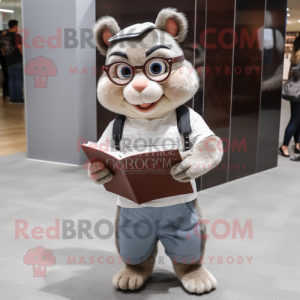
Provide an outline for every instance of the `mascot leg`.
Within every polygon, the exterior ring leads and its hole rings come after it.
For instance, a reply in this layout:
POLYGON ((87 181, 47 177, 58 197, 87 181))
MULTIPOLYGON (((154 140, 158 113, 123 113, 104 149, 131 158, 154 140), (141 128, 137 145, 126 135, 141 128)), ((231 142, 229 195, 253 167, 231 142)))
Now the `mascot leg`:
POLYGON ((213 275, 207 270, 199 262, 196 264, 183 264, 177 263, 173 264, 174 269, 177 276, 182 283, 184 287, 188 292, 192 293, 201 294, 205 292, 210 292, 211 290, 216 288, 217 282, 213 275))
MULTIPOLYGON (((150 254, 147 259, 140 263, 136 264, 132 264, 128 263, 123 259, 124 263, 125 263, 125 267, 114 276, 112 281, 114 286, 118 289, 125 290, 134 290, 139 289, 150 276, 152 274, 155 262, 155 259, 158 251, 157 248, 157 242, 155 242, 154 250, 150 254)), ((115 223, 115 241, 118 252, 121 256, 119 241, 118 237, 119 229, 120 212, 120 208, 118 205, 115 223)), ((144 242, 141 239, 140 242, 144 242)), ((129 243, 133 243, 133 241, 129 243)))
POLYGON ((150 276, 152 274, 154 266, 155 258, 157 254, 157 244, 152 253, 147 260, 141 263, 136 265, 132 265, 125 263, 125 268, 120 271, 113 277, 113 284, 117 289, 126 290, 134 290, 139 289, 150 276))
MULTIPOLYGON (((201 260, 195 263, 191 264, 182 264, 177 262, 173 262, 174 271, 186 290, 191 293, 201 294, 205 292, 209 292, 214 289, 215 289, 217 285, 217 281, 213 275, 201 265, 201 260)), ((206 232, 206 228, 205 224, 201 224, 200 229, 201 227, 201 237, 202 235, 201 244, 201 257, 204 257, 206 238, 205 240, 206 232)), ((196 199, 195 201, 194 199, 193 204, 196 212, 199 218, 199 220, 203 220, 203 216, 200 208, 196 199)))

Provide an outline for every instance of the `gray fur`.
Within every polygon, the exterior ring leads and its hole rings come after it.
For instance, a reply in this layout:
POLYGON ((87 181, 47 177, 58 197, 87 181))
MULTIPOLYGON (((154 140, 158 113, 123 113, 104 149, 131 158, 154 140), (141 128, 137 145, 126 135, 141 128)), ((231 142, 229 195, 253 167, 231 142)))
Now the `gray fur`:
POLYGON ((110 169, 106 168, 102 171, 101 170, 96 172, 92 174, 94 176, 91 176, 91 171, 93 164, 97 164, 97 162, 93 162, 95 163, 89 163, 88 168, 88 174, 91 180, 92 180, 97 184, 103 185, 104 184, 110 181, 113 177, 113 176, 109 170, 110 169))
POLYGON ((173 37, 175 38, 173 39, 179 43, 183 41, 186 37, 188 30, 188 22, 184 14, 180 12, 177 12, 177 9, 173 8, 166 8, 162 10, 161 10, 157 17, 156 21, 155 22, 156 28, 163 31, 166 31, 166 21, 171 18, 175 20, 178 26, 178 31, 177 36, 173 37))
POLYGON ((222 142, 220 138, 215 136, 210 136, 198 142, 193 146, 192 150, 188 151, 182 153, 182 157, 183 161, 174 165, 171 169, 171 173, 174 179, 183 182, 187 182, 200 176, 204 175, 220 163, 222 159, 223 153, 222 142))
POLYGON ((163 49, 159 50, 167 53, 171 53, 171 56, 178 56, 184 54, 181 48, 171 35, 165 33, 160 30, 156 29, 152 29, 147 31, 141 35, 137 38, 133 38, 122 40, 118 42, 112 42, 108 50, 107 55, 106 64, 110 64, 114 57, 109 57, 110 53, 114 52, 119 51, 127 53, 129 59, 129 63, 135 65, 139 64, 143 64, 146 58, 145 54, 147 50, 157 45, 163 44, 166 45, 172 49, 172 52, 163 49))
POLYGON ((104 42, 102 36, 103 32, 105 29, 109 29, 112 35, 113 36, 120 32, 120 29, 116 21, 113 17, 108 16, 104 16, 99 19, 98 20, 94 27, 94 35, 98 50, 99 50, 101 54, 106 55, 108 48, 108 47, 104 42))
POLYGON ((137 265, 133 265, 125 264, 125 267, 114 276, 112 281, 114 286, 118 289, 125 290, 135 290, 140 288, 144 283, 151 275, 153 271, 156 256, 158 252, 157 242, 153 251, 147 259, 141 263, 137 265))

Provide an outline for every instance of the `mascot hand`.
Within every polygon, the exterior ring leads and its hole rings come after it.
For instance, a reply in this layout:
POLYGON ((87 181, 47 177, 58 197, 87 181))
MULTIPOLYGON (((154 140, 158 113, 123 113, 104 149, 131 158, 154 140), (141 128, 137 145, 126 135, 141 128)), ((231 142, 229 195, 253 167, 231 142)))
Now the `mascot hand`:
POLYGON ((223 154, 222 142, 221 139, 215 136, 210 136, 196 143, 192 149, 188 151, 181 153, 183 161, 172 166, 171 170, 170 172, 174 179, 180 182, 187 182, 198 177, 203 175, 219 164, 221 162, 223 154))
POLYGON ((88 172, 90 179, 92 179, 95 183, 100 184, 104 184, 110 181, 113 177, 113 176, 109 170, 102 162, 96 161, 97 162, 89 163, 88 168, 88 172))

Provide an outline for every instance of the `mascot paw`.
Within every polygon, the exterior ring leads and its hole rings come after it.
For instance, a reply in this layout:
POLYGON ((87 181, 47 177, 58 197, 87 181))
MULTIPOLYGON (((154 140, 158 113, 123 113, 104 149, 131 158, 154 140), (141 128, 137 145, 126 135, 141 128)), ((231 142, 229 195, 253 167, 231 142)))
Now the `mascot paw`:
POLYGON ((88 165, 88 170, 90 179, 92 179, 95 183, 100 184, 104 184, 110 181, 113 177, 108 168, 101 162, 97 162, 91 163, 88 165))
POLYGON ((199 269, 186 274, 182 277, 181 281, 184 287, 188 292, 196 294, 202 294, 205 292, 209 292, 214 289, 215 289, 217 285, 217 281, 212 274, 208 271, 202 266, 199 269))
POLYGON ((131 291, 138 289, 144 284, 145 280, 143 276, 136 271, 125 267, 125 268, 116 274, 113 278, 113 284, 117 289, 126 290, 133 290, 131 291))
POLYGON ((170 172, 174 179, 180 182, 189 182, 189 181, 198 177, 206 173, 207 171, 206 165, 200 162, 202 161, 198 159, 198 157, 187 152, 188 153, 183 153, 182 156, 185 157, 183 161, 172 166, 170 172))
POLYGON ((185 159, 185 160, 172 166, 171 170, 170 172, 174 179, 180 182, 187 182, 199 176, 196 175, 198 174, 192 174, 194 173, 191 166, 192 166, 190 161, 187 159, 185 159))
POLYGON ((182 158, 182 162, 176 164, 172 167, 170 172, 174 179, 180 182, 187 182, 205 174, 208 172, 221 162, 223 154, 222 142, 221 139, 215 136, 210 136, 200 141, 195 144, 192 150, 186 151, 181 153, 182 158))

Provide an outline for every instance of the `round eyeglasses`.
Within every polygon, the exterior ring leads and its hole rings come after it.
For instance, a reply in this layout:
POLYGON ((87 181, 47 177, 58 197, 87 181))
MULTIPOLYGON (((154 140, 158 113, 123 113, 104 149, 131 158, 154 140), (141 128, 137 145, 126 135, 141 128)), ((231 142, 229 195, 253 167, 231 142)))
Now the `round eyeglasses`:
POLYGON ((170 75, 172 70, 172 65, 178 62, 184 61, 184 55, 182 55, 177 57, 171 58, 157 57, 153 57, 147 60, 144 65, 138 66, 132 66, 128 63, 124 62, 115 62, 111 64, 103 66, 101 70, 102 73, 105 72, 109 78, 114 84, 122 86, 127 85, 134 77, 136 70, 141 69, 147 78, 154 81, 159 82, 165 81, 170 75))

